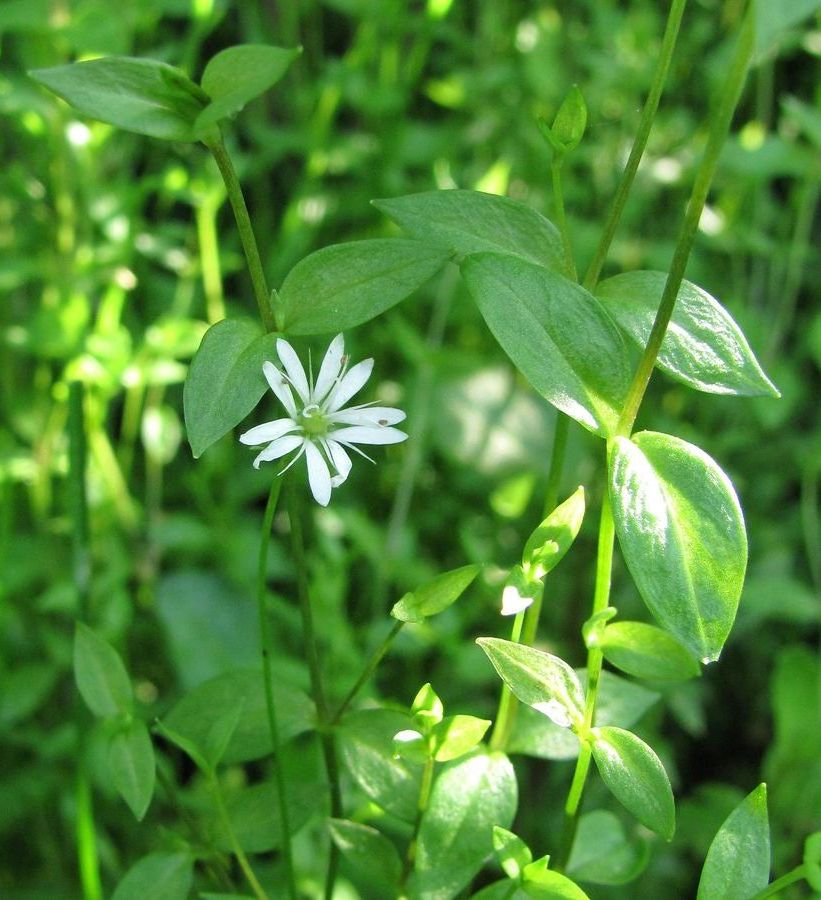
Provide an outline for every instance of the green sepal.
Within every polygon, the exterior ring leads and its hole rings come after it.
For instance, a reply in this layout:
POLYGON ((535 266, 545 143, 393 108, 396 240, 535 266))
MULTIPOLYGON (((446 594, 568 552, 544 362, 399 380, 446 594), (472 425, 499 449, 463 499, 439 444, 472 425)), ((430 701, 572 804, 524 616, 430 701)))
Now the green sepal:
POLYGON ((540 117, 537 121, 541 133, 558 158, 562 158, 577 147, 582 139, 586 128, 588 111, 586 103, 582 94, 578 87, 574 85, 563 100, 554 119, 552 126, 548 126, 545 120, 540 117))
POLYGON ((528 896, 543 898, 547 900, 589 900, 588 895, 571 879, 559 872, 549 868, 549 856, 544 856, 526 866, 523 871, 521 885, 522 889, 528 896))
POLYGON ((411 705, 411 715, 414 723, 423 733, 427 734, 433 726, 441 722, 444 715, 444 708, 441 700, 430 684, 426 683, 418 692, 411 705))

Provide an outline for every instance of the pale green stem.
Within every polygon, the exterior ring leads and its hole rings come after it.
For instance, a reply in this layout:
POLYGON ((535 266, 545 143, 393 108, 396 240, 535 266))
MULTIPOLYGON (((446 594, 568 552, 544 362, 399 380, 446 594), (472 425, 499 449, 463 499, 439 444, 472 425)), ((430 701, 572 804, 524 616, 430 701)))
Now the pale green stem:
MULTIPOLYGON (((490 751, 504 751, 512 731, 516 709, 518 705, 518 701, 506 683, 502 683, 497 713, 495 718, 493 731, 489 743, 490 751)), ((526 611, 524 610, 515 615, 511 629, 511 635, 510 640, 515 643, 519 643, 521 636, 526 611)))
POLYGON ((422 774, 416 817, 412 837, 407 850, 402 879, 403 887, 414 868, 418 846, 418 838, 423 818, 429 804, 432 789, 434 769, 434 759, 431 754, 426 760, 422 774))
POLYGON ((200 261, 203 287, 206 303, 206 314, 210 325, 226 318, 216 225, 216 216, 219 206, 210 193, 205 197, 195 207, 195 214, 200 254, 200 261))
POLYGON ((556 156, 551 165, 551 172, 553 192, 554 210, 562 242, 565 268, 567 276, 575 282, 578 278, 574 260, 566 217, 563 193, 562 172, 564 157, 556 156))
POLYGON ((92 798, 88 777, 83 771, 77 773, 76 786, 76 820, 75 827, 78 863, 83 900, 102 900, 103 896, 100 878, 95 825, 92 798))
POLYGON ((766 888, 754 895, 750 900, 760 900, 777 895, 787 887, 806 878, 807 870, 806 865, 802 863, 791 871, 773 882, 766 888))

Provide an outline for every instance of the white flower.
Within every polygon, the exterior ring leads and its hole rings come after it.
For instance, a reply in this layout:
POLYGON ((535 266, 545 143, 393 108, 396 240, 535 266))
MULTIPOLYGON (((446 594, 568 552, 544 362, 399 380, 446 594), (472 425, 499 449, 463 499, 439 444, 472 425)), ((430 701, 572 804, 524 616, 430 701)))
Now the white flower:
POLYGON ((270 387, 287 412, 287 416, 257 426, 242 434, 238 440, 247 445, 268 444, 253 461, 257 469, 262 461, 272 461, 298 451, 283 472, 304 455, 306 459, 310 487, 315 500, 324 507, 329 503, 332 489, 345 481, 353 464, 346 448, 354 450, 369 459, 355 444, 383 445, 401 442, 407 438, 406 434, 392 426, 404 420, 405 414, 399 409, 366 404, 342 408, 367 382, 373 367, 373 359, 364 360, 348 369, 342 334, 333 339, 324 357, 315 384, 311 375, 309 379, 291 344, 283 339, 277 339, 276 347, 282 370, 267 360, 263 365, 263 372, 270 387))

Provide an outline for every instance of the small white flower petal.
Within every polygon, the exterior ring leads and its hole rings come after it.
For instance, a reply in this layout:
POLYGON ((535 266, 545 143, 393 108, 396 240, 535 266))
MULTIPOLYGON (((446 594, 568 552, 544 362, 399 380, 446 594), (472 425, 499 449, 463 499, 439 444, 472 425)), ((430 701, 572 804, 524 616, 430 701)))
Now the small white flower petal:
POLYGON ((342 378, 329 395, 326 407, 328 413, 337 411, 362 388, 370 376, 374 363, 374 359, 366 359, 353 366, 342 378))
POLYGON ((253 464, 255 468, 259 468, 260 462, 272 461, 285 455, 298 447, 303 443, 304 439, 301 435, 284 435, 271 443, 256 457, 253 464))
POLYGON ((352 467, 352 462, 347 452, 340 444, 333 440, 326 440, 324 443, 325 448, 337 473, 332 479, 333 486, 336 487, 340 485, 347 479, 352 467))
POLYGON ((329 433, 328 437, 347 445, 359 443, 363 444, 384 445, 399 443, 407 439, 407 434, 395 428, 380 426, 367 426, 363 425, 347 427, 335 430, 329 433))
POLYGON ((273 441, 282 436, 298 429, 298 424, 289 418, 282 418, 258 425, 245 432, 239 436, 240 442, 247 445, 254 445, 273 441))
POLYGON ((306 373, 296 353, 290 343, 281 338, 276 341, 277 354, 291 383, 304 404, 309 403, 310 392, 306 373))
POLYGON ((404 420, 406 416, 404 412, 398 409, 389 407, 372 406, 366 407, 343 409, 333 413, 328 416, 329 421, 336 424, 382 426, 394 425, 404 420))
POLYGON ((320 405, 332 388, 342 369, 343 364, 342 360, 344 352, 344 342, 343 335, 339 334, 333 339, 326 352, 319 371, 313 393, 313 401, 320 405))
POLYGON ((327 506, 331 495, 332 486, 330 473, 327 464, 318 448, 312 442, 305 440, 304 445, 310 488, 316 502, 323 506, 327 506))
POLYGON ((263 373, 272 391, 285 408, 289 416, 293 419, 297 417, 297 412, 292 393, 283 374, 273 363, 267 361, 263 363, 263 373))

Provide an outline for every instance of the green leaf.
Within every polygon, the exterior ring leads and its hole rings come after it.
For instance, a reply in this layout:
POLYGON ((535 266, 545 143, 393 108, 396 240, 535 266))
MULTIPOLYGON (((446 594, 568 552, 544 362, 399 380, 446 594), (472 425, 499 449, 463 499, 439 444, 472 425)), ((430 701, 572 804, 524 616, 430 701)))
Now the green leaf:
POLYGON ((742 512, 732 484, 715 462, 698 447, 666 434, 643 432, 630 438, 616 438, 610 454, 610 489, 617 536, 628 567, 647 606, 662 626, 673 634, 704 663, 717 659, 733 625, 742 589, 747 558, 747 541, 742 512))
POLYGON ((663 765, 653 750, 632 732, 611 726, 605 726, 591 730, 593 757, 604 782, 619 802, 644 825, 668 841, 672 839, 675 829, 675 810, 672 789, 663 765))
POLYGON ((627 349, 619 329, 596 298, 577 284, 556 273, 512 256, 482 253, 470 256, 462 263, 462 272, 469 290, 492 333, 514 364, 541 396, 589 430, 606 437, 614 433, 620 410, 630 382, 631 370, 627 349))
POLYGON ((770 870, 770 831, 767 809, 767 795, 766 784, 760 784, 735 808, 722 825, 711 844, 702 871, 697 894, 698 900, 748 900, 768 885, 770 870))
POLYGON ((447 716, 433 728, 431 734, 433 740, 434 756, 435 760, 441 762, 457 759, 475 748, 481 741, 491 724, 490 721, 467 715, 447 716))
POLYGON ((425 733, 442 720, 444 713, 444 708, 441 700, 430 684, 426 683, 417 693, 411 705, 410 711, 413 723, 425 733))
POLYGON ((78 622, 75 630, 74 649, 74 675, 79 690, 86 704, 95 715, 103 717, 124 716, 131 715, 133 708, 133 693, 130 679, 119 655, 113 647, 84 624, 78 622))
POLYGON ((505 616, 516 615, 531 606, 537 597, 542 595, 544 586, 539 578, 526 574, 523 566, 515 565, 511 569, 504 583, 502 593, 501 615, 505 616))
POLYGON ((429 760, 431 753, 429 741, 422 733, 414 729, 404 729, 395 734, 393 740, 393 757, 412 763, 423 764, 429 760))
POLYGON ((282 317, 282 327, 290 335, 322 334, 348 329, 368 321, 403 300, 431 278, 448 261, 447 253, 418 241, 399 239, 372 239, 332 245, 315 252, 301 260, 287 275, 279 293, 278 315, 282 317))
POLYGON ((373 205, 388 216, 414 238, 445 248, 460 257, 479 252, 499 252, 513 255, 554 270, 563 270, 563 250, 559 232, 552 223, 526 204, 500 196, 470 190, 444 190, 420 193, 392 199, 373 200, 373 205))
POLYGON ((108 747, 108 763, 114 785, 137 819, 142 820, 149 805, 153 794, 155 777, 155 760, 153 747, 149 733, 145 723, 139 720, 132 720, 126 727, 116 732, 110 737, 108 747))
POLYGON ((602 630, 597 645, 611 664, 634 677, 658 681, 681 681, 700 675, 700 666, 694 656, 677 640, 661 629, 645 623, 624 621, 610 624, 602 630))
POLYGON ((557 724, 567 728, 583 720, 584 697, 579 678, 570 666, 558 657, 524 645, 496 638, 479 638, 476 643, 482 647, 502 679, 521 702, 541 712, 557 724))
MULTIPOLYGON (((163 719, 163 723, 190 742, 201 756, 215 765, 220 761, 229 765, 259 759, 271 754, 272 748, 263 679, 261 670, 250 668, 229 671, 204 682, 186 694, 163 719), (230 735, 223 752, 219 753, 219 746, 228 731, 230 735)), ((315 715, 313 703, 303 691, 272 675, 272 687, 280 741, 284 742, 314 727, 315 715)))
POLYGON ((455 602, 473 581, 481 569, 480 565, 468 565, 442 574, 413 592, 404 595, 392 608, 391 615, 400 621, 418 623, 445 610, 455 602))
POLYGON ((117 886, 112 896, 112 900, 146 900, 146 887, 150 885, 151 900, 187 900, 191 888, 193 876, 193 859, 186 853, 158 853, 148 854, 131 867, 117 886))
POLYGON ((597 810, 581 816, 566 871, 575 879, 605 885, 622 885, 633 881, 646 867, 650 854, 648 842, 641 839, 629 840, 621 822, 613 813, 603 810, 597 810))
POLYGON ((811 888, 815 891, 821 891, 821 832, 816 832, 807 838, 804 845, 803 864, 805 867, 805 877, 811 888))
POLYGON ((508 830, 499 826, 493 826, 493 845, 496 858, 509 878, 516 880, 520 878, 524 868, 532 862, 532 853, 523 840, 508 830))
POLYGON ((402 868, 401 860, 394 844, 373 827, 347 820, 331 818, 328 822, 328 828, 334 842, 355 871, 366 878, 366 883, 371 887, 397 891, 402 868))
POLYGON ((523 566, 531 567, 531 574, 539 578, 550 572, 562 559, 574 541, 581 526, 585 510, 585 497, 583 485, 579 487, 571 496, 550 513, 528 538, 522 556, 523 566))
POLYGON ((522 888, 527 896, 543 898, 547 900, 589 900, 588 895, 569 878, 561 873, 548 868, 549 857, 543 857, 527 866, 523 873, 522 888))
POLYGON ((154 60, 125 57, 109 57, 32 71, 31 76, 62 98, 82 114, 134 132, 162 139, 188 142, 197 140, 193 124, 206 104, 208 98, 181 70, 154 60))
POLYGON ((251 319, 225 319, 208 329, 192 362, 185 382, 183 398, 186 428, 193 455, 196 459, 210 446, 234 427, 252 411, 265 392, 267 385, 262 370, 263 362, 276 360, 276 334, 264 334, 260 326, 251 319))
POLYGON ((509 828, 515 814, 517 802, 517 787, 515 773, 505 754, 477 752, 446 766, 434 783, 428 808, 423 815, 418 837, 418 849, 415 871, 409 883, 411 896, 421 896, 428 900, 447 900, 468 884, 493 851, 493 825, 509 828))
MULTIPOLYGON (((779 392, 763 371, 740 328, 724 307, 712 296, 686 279, 679 289, 674 310, 657 359, 657 365, 662 371, 695 389, 710 393, 749 396, 780 396, 779 392)), ((596 295, 617 323, 640 348, 646 346, 667 278, 666 273, 653 271, 635 271, 618 275, 601 282, 596 289, 596 295)))
POLYGON ((222 119, 238 112, 250 101, 266 91, 280 80, 290 65, 301 54, 301 48, 287 49, 268 45, 246 44, 227 48, 216 54, 206 65, 201 81, 202 89, 212 100, 199 115, 196 121, 196 128, 200 131, 222 119))

